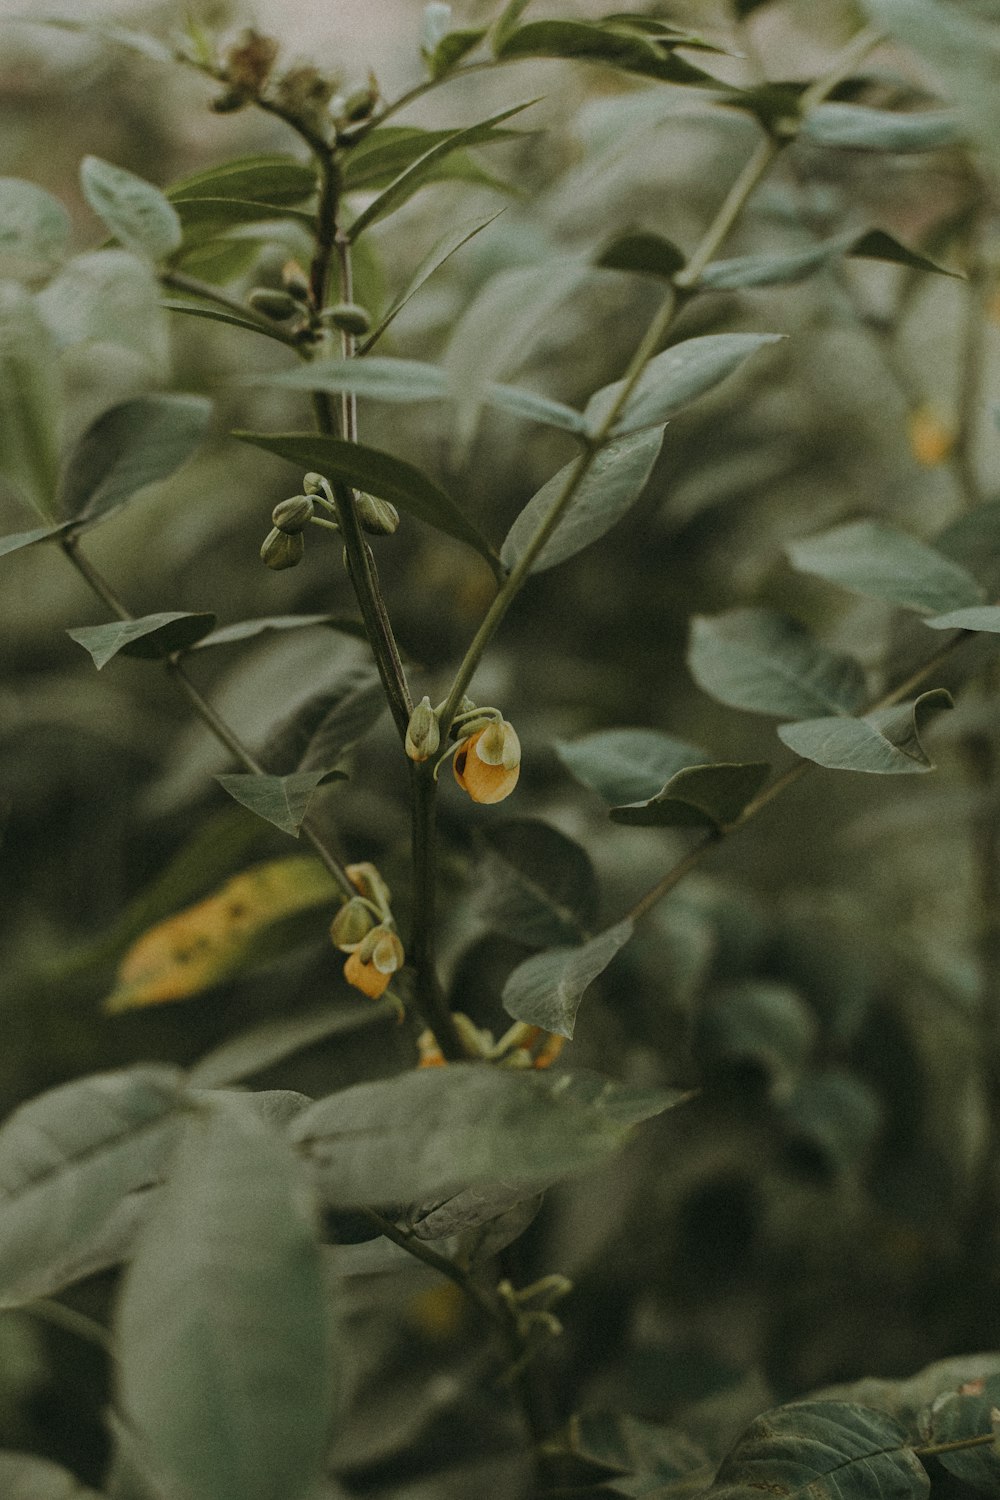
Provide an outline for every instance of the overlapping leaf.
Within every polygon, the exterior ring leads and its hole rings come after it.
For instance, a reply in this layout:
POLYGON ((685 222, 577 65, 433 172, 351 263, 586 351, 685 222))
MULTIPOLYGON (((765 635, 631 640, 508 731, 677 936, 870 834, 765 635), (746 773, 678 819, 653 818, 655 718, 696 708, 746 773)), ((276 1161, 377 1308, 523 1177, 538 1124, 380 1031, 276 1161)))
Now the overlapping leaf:
POLYGON ((174 611, 155 614, 138 618, 111 622, 105 625, 71 629, 66 633, 88 651, 99 670, 119 654, 149 659, 160 658, 188 648, 215 628, 215 614, 174 611))
POLYGON ((592 732, 574 741, 557 743, 555 749, 560 759, 575 778, 595 791, 609 804, 638 803, 655 796, 676 773, 685 767, 706 764, 705 752, 658 731, 638 727, 592 732))
POLYGON ((123 247, 156 263, 171 255, 181 245, 182 229, 177 212, 160 190, 135 174, 93 156, 86 156, 82 162, 80 176, 83 194, 90 206, 123 247))
POLYGON ((244 807, 288 834, 297 837, 314 793, 322 782, 342 774, 334 771, 320 769, 281 775, 246 773, 217 774, 215 778, 226 792, 244 807))
POLYGON ((644 801, 612 807, 610 814, 613 821, 630 826, 645 827, 696 827, 719 831, 734 823, 767 779, 770 769, 766 762, 724 763, 687 766, 675 773, 658 793, 644 801))
POLYGON ((921 731, 941 711, 953 706, 950 695, 941 688, 923 694, 914 701, 893 706, 861 717, 824 717, 781 726, 777 732, 784 743, 801 756, 829 769, 856 771, 874 774, 905 774, 931 771, 934 766, 922 744, 921 731))

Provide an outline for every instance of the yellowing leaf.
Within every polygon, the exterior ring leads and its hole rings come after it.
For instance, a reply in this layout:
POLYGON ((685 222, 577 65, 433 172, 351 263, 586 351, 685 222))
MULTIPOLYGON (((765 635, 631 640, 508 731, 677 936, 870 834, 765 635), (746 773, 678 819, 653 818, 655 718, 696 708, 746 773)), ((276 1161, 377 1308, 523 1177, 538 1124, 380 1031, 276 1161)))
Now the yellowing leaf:
POLYGON ((310 857, 297 856, 256 865, 230 879, 212 895, 148 929, 126 952, 119 968, 116 987, 103 1004, 109 1013, 188 998, 295 945, 310 928, 298 918, 307 917, 318 906, 328 906, 338 898, 336 883, 320 863, 310 857))
POLYGON ((910 445, 916 459, 923 467, 936 467, 948 459, 954 449, 955 433, 927 406, 920 406, 911 415, 909 421, 910 445))

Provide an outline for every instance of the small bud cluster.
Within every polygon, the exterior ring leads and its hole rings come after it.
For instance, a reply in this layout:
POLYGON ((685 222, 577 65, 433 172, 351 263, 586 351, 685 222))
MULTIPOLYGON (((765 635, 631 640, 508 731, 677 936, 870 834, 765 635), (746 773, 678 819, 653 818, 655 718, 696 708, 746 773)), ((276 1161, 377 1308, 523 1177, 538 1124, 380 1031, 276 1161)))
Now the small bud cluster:
POLYGON ((329 932, 334 946, 348 955, 343 973, 349 984, 372 998, 379 998, 388 987, 394 974, 404 966, 405 954, 390 910, 390 892, 373 864, 366 862, 347 867, 346 873, 359 894, 346 901, 333 918, 329 932))
MULTIPOLYGON (((337 510, 331 486, 324 476, 311 471, 304 476, 302 494, 280 501, 272 511, 272 528, 261 547, 261 559, 270 569, 279 570, 297 565, 303 556, 305 548, 304 530, 311 524, 338 531, 337 510)), ((399 513, 391 503, 363 492, 356 494, 356 512, 363 530, 373 535, 392 535, 399 526, 399 513)))

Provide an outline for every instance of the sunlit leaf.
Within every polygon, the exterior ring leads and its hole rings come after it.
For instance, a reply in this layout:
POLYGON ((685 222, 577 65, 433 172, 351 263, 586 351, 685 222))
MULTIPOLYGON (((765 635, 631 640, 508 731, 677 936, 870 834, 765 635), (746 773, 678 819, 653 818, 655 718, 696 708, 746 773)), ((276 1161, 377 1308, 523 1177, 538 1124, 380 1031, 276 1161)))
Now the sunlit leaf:
POLYGON ((595 791, 609 804, 642 802, 656 795, 676 772, 687 766, 705 765, 705 752, 653 729, 625 728, 595 732, 573 741, 556 743, 555 748, 561 761, 578 780, 595 791))
POLYGON ((211 414, 211 403, 203 397, 173 394, 156 394, 135 398, 106 410, 79 439, 66 464, 58 497, 60 513, 88 525, 122 508, 137 492, 172 475, 190 456, 202 440, 211 414))
POLYGON ((694 617, 687 663, 698 686, 724 704, 754 712, 801 719, 820 713, 852 713, 864 704, 865 678, 861 666, 852 658, 835 653, 814 640, 805 627, 791 618, 765 609, 736 609, 716 617, 694 617))
POLYGON ((157 262, 172 254, 181 245, 182 231, 177 212, 157 187, 132 173, 96 157, 86 156, 81 164, 80 178, 83 195, 89 205, 119 242, 128 250, 157 262))
POLYGON ((515 1019, 568 1038, 573 1037, 577 1012, 585 991, 604 970, 632 935, 633 925, 627 918, 579 947, 550 949, 528 958, 511 973, 504 986, 502 998, 504 1009, 515 1019))
POLYGON ((135 619, 111 622, 105 625, 69 629, 66 634, 88 651, 99 670, 119 654, 150 659, 160 658, 187 648, 210 632, 215 626, 215 615, 208 613, 164 612, 135 619))
POLYGON ((52 517, 58 467, 62 396, 54 343, 30 295, 12 282, 0 283, 0 480, 6 483, 44 518, 52 517))
POLYGON ((321 782, 340 773, 321 769, 294 773, 282 776, 247 773, 219 774, 215 778, 227 793, 243 806, 285 832, 297 837, 312 797, 321 782))
POLYGON ((629 826, 648 827, 697 827, 720 830, 734 823, 766 780, 770 770, 768 763, 723 763, 685 767, 674 774, 659 793, 647 800, 613 807, 610 812, 612 820, 629 826))
POLYGON ((798 754, 826 768, 879 774, 900 774, 931 771, 934 767, 922 744, 921 731, 940 711, 953 707, 950 695, 941 688, 923 694, 913 702, 905 703, 858 718, 845 717, 813 719, 778 727, 778 735, 787 746, 798 754))
MULTIPOLYGON (((660 426, 689 403, 721 382, 763 346, 780 341, 783 335, 738 333, 707 335, 687 340, 654 357, 647 365, 614 421, 612 433, 627 433, 646 427, 660 426)), ((624 381, 617 381, 599 390, 589 401, 585 413, 590 430, 594 434, 601 430, 624 389, 624 381)))
POLYGON ((869 520, 849 523, 817 536, 792 543, 786 549, 794 567, 863 595, 932 615, 983 603, 982 589, 967 571, 930 546, 883 523, 869 520))

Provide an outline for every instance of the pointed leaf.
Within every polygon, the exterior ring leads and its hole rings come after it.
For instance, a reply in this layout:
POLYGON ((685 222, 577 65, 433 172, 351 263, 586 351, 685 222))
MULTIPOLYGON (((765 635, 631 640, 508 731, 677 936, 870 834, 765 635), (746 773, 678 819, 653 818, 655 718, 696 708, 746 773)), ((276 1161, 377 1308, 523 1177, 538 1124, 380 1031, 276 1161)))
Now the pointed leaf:
POLYGON ((305 471, 318 471, 334 482, 342 482, 387 500, 426 523, 468 544, 489 560, 493 555, 488 543, 464 515, 450 496, 413 465, 381 451, 324 435, 309 433, 272 434, 235 432, 234 436, 286 459, 305 471))
POLYGON ((256 200, 227 197, 199 197, 195 198, 171 197, 170 202, 181 225, 185 254, 189 250, 225 235, 228 231, 251 225, 263 226, 282 220, 294 222, 309 234, 315 227, 315 215, 297 208, 273 205, 256 200))
POLYGON ((502 998, 504 1009, 515 1019, 571 1039, 580 1002, 589 985, 601 974, 632 935, 634 925, 627 918, 577 948, 555 948, 532 956, 517 967, 505 982, 502 998))
POLYGON ((552 57, 599 63, 633 73, 679 84, 716 83, 709 75, 675 55, 671 49, 636 31, 615 28, 611 25, 574 20, 554 21, 531 23, 506 35, 500 45, 495 44, 495 56, 503 61, 531 57, 552 57))
MULTIPOLYGON (((365 134, 361 141, 351 146, 344 162, 344 192, 379 190, 391 186, 401 174, 428 154, 432 149, 452 142, 456 132, 452 130, 425 130, 417 126, 379 126, 365 134)), ((437 158, 426 180, 436 180, 452 174, 456 161, 469 159, 466 154, 452 146, 437 158)), ((493 144, 516 139, 521 132, 491 127, 476 144, 493 144)), ((419 187, 425 179, 419 175, 413 182, 412 191, 419 187)))
MULTIPOLYGON (((649 362, 615 422, 612 431, 622 433, 662 424, 692 401, 718 384, 763 346, 780 341, 783 335, 746 333, 707 335, 685 341, 659 354, 649 362)), ((596 434, 602 427, 624 388, 624 382, 618 381, 597 391, 587 405, 585 413, 591 433, 596 434)))
POLYGON ((317 626, 326 626, 350 635, 364 637, 363 625, 360 621, 329 614, 312 614, 262 617, 234 623, 214 630, 199 641, 194 649, 200 650, 241 642, 269 632, 282 632, 317 626))
POLYGON ((9 534, 0 538, 0 556, 31 546, 43 541, 57 538, 65 533, 67 526, 63 524, 55 527, 49 526, 30 530, 25 532, 9 534))
POLYGON ((193 1500, 306 1500, 322 1474, 332 1394, 327 1306, 320 1249, 290 1148, 277 1130, 264 1123, 240 1095, 216 1095, 211 1105, 190 1118, 155 1216, 139 1244, 120 1297, 117 1320, 119 1406, 155 1476, 193 1500))
POLYGON ((216 617, 208 613, 166 612, 135 619, 112 622, 104 625, 67 630, 67 634, 90 653, 98 670, 119 654, 150 659, 156 659, 187 648, 214 629, 216 617))
POLYGON ((953 706, 950 696, 944 689, 935 689, 912 701, 859 718, 821 718, 780 726, 777 734, 787 746, 801 756, 827 768, 879 774, 897 774, 930 771, 934 767, 921 742, 920 731, 939 712, 953 706))
POLYGON ((582 437, 589 431, 583 413, 562 403, 527 389, 500 383, 490 382, 477 393, 485 405, 502 410, 524 419, 557 427, 582 437))
POLYGON ((848 252, 852 257, 867 258, 903 265, 912 269, 962 278, 962 273, 947 267, 905 245, 893 236, 882 230, 872 230, 861 236, 848 252))
POLYGON ((494 54, 498 55, 509 38, 516 30, 521 16, 532 0, 507 0, 507 3, 492 27, 491 42, 494 54))
POLYGON ((476 28, 451 31, 442 36, 430 54, 425 54, 431 77, 435 79, 440 79, 457 66, 461 59, 476 47, 486 34, 486 28, 476 28))
POLYGON ((656 234, 647 232, 635 232, 616 239, 602 251, 595 264, 600 267, 651 275, 669 280, 686 265, 686 256, 674 243, 656 234))
POLYGON ((992 605, 981 605, 950 611, 940 615, 924 619, 923 623, 933 629, 944 630, 958 629, 994 633, 1000 633, 1000 606, 992 605))
POLYGON ((60 489, 59 506, 63 514, 89 524, 122 508, 139 491, 172 475, 190 456, 201 441, 211 415, 211 403, 202 397, 168 394, 137 397, 106 410, 85 432, 68 459, 60 489))
POLYGON ((841 102, 825 102, 806 112, 800 131, 800 138, 820 146, 853 149, 890 151, 896 153, 922 152, 935 150, 960 143, 961 135, 958 118, 952 110, 928 110, 910 113, 894 112, 841 102))
POLYGON ((986 1496, 996 1494, 1000 1483, 1000 1444, 996 1441, 998 1434, 997 1410, 1000 1405, 1000 1377, 964 1383, 960 1391, 947 1393, 935 1400, 923 1425, 928 1446, 946 1445, 993 1434, 994 1442, 939 1454, 936 1459, 945 1469, 974 1490, 986 1496))
POLYGON ((597 792, 608 804, 640 802, 655 796, 676 772, 687 766, 705 765, 705 752, 658 731, 638 728, 594 732, 572 742, 558 742, 554 747, 560 759, 574 777, 597 792))
POLYGON ((609 813, 613 821, 630 826, 706 827, 715 830, 722 830, 734 823, 766 780, 770 770, 768 763, 724 763, 687 767, 675 773, 657 795, 645 801, 613 807, 609 813))
POLYGON ((44 518, 52 517, 59 458, 59 436, 62 396, 54 343, 30 295, 13 283, 0 283, 0 480, 7 483, 44 518))
POLYGON ((314 166, 288 155, 271 154, 238 158, 175 182, 165 190, 168 200, 209 198, 218 199, 251 200, 278 208, 301 205, 317 192, 317 178, 314 166))
POLYGON ((865 678, 861 666, 852 658, 835 653, 820 645, 798 621, 766 609, 736 609, 716 617, 694 617, 688 657, 689 669, 700 687, 722 703, 747 711, 802 719, 820 713, 852 713, 862 706, 865 696, 865 678))
POLYGON ((226 324, 247 330, 287 345, 288 339, 275 324, 270 326, 262 319, 258 320, 250 316, 240 317, 224 309, 207 304, 199 304, 173 299, 165 299, 160 304, 163 309, 226 324))
POLYGON ((65 259, 70 237, 71 225, 68 212, 59 201, 34 183, 11 177, 0 177, 0 280, 23 280, 32 283, 53 273, 65 259))
POLYGON ((790 544, 786 549, 794 567, 863 595, 932 615, 983 603, 981 588, 966 570, 927 544, 878 521, 860 521, 841 526, 821 535, 790 544))
POLYGON ((351 240, 355 240, 373 223, 389 214, 410 196, 416 187, 429 180, 435 169, 444 157, 457 150, 489 143, 493 137, 496 126, 527 108, 536 101, 531 100, 505 110, 476 125, 452 132, 422 155, 361 212, 350 227, 348 233, 351 240))
POLYGON ((94 1254, 105 1241, 128 1195, 156 1181, 173 1140, 175 1125, 184 1100, 181 1074, 169 1067, 147 1066, 79 1079, 51 1090, 17 1109, 0 1130, 0 1306, 15 1306, 53 1292, 109 1262, 94 1254))
POLYGON ((96 157, 86 156, 81 164, 80 178, 83 194, 88 204, 120 243, 134 253, 157 263, 178 249, 182 239, 181 224, 177 212, 158 188, 132 173, 96 157))
MULTIPOLYGON (((654 429, 628 435, 608 443, 596 454, 569 507, 531 565, 531 572, 540 572, 566 560, 610 530, 631 508, 647 483, 662 444, 662 430, 654 429)), ((501 561, 511 570, 525 554, 569 482, 579 460, 573 460, 549 480, 528 503, 513 524, 501 549, 501 561)))
POLYGON ((82 1484, 75 1476, 60 1466, 33 1454, 0 1451, 0 1491, 7 1500, 103 1500, 99 1493, 82 1484))
POLYGON ((486 217, 461 222, 440 239, 420 264, 403 290, 393 301, 373 330, 361 343, 358 352, 364 355, 381 336, 411 299, 434 273, 441 266, 459 249, 497 219, 505 210, 501 210, 486 217))
POLYGON ((597 909, 597 883, 592 863, 582 847, 560 831, 537 819, 517 819, 482 830, 477 841, 484 849, 477 866, 473 903, 476 914, 491 930, 503 932, 529 947, 578 941, 595 922, 597 909))
POLYGON ((799 251, 781 255, 749 255, 713 262, 706 266, 698 281, 698 286, 712 290, 731 290, 749 287, 794 283, 804 278, 839 255, 849 253, 858 238, 853 232, 811 245, 799 251))
POLYGON ((224 790, 239 803, 285 832, 297 837, 313 794, 321 782, 334 773, 322 769, 317 771, 299 772, 284 776, 249 774, 220 774, 215 777, 224 790))

